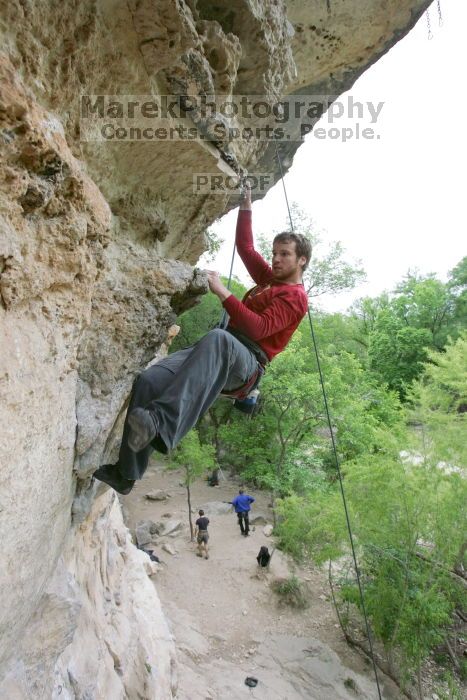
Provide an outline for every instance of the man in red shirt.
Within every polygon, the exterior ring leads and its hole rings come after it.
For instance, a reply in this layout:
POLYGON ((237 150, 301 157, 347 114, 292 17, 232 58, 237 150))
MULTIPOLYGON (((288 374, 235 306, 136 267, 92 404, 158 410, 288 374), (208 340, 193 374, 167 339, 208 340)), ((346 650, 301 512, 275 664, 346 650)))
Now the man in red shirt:
POLYGON ((302 283, 302 275, 311 257, 311 245, 303 235, 285 232, 275 237, 273 244, 272 267, 254 250, 251 221, 251 198, 248 188, 239 210, 236 234, 237 250, 256 286, 240 301, 224 286, 216 272, 207 272, 210 291, 217 295, 230 318, 226 329, 213 329, 192 346, 169 355, 140 374, 134 385, 125 421, 118 463, 101 467, 94 473, 94 477, 108 484, 122 494, 130 493, 136 479, 141 479, 146 469, 149 458, 154 449, 165 454, 176 445, 209 408, 221 392, 229 394, 243 387, 249 387, 258 375, 258 364, 263 367, 284 349, 307 311, 308 305, 307 296, 302 283))

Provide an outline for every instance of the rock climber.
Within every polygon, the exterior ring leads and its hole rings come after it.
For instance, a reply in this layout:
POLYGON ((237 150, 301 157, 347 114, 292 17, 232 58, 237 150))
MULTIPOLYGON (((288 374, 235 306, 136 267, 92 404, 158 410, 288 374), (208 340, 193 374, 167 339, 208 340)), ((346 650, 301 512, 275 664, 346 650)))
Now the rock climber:
POLYGON ((218 297, 229 316, 229 323, 225 329, 215 328, 192 346, 169 355, 141 373, 134 384, 125 420, 118 462, 114 465, 102 465, 92 476, 106 483, 122 494, 129 494, 136 480, 142 478, 153 450, 166 454, 177 445, 221 393, 227 393, 254 386, 265 365, 284 349, 307 311, 307 296, 302 283, 302 275, 311 258, 311 244, 304 235, 287 232, 278 234, 273 241, 272 266, 253 248, 251 190, 246 186, 239 210, 236 231, 236 243, 239 254, 256 286, 249 290, 241 302, 222 283, 217 272, 208 271, 208 281, 211 292, 218 297))
POLYGON ((255 498, 245 493, 243 488, 239 488, 239 493, 230 503, 234 506, 241 532, 242 535, 246 537, 249 535, 249 513, 251 509, 251 504, 255 502, 255 498))
POLYGON ((199 517, 196 521, 195 526, 195 536, 197 540, 198 549, 197 556, 202 557, 204 551, 204 556, 207 560, 209 558, 208 547, 209 536, 208 531, 209 519, 205 515, 204 510, 201 509, 198 511, 199 517))

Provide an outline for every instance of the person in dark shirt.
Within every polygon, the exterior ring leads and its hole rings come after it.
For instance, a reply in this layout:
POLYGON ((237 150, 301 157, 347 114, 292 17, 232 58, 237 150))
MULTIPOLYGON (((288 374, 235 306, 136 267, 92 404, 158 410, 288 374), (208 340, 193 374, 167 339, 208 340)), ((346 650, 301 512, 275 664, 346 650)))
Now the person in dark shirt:
POLYGON ((204 556, 207 560, 209 558, 208 547, 209 536, 208 531, 209 519, 204 515, 204 510, 200 509, 199 514, 200 517, 196 520, 195 526, 195 535, 197 539, 198 549, 197 556, 202 557, 204 551, 204 556))
POLYGON ((136 480, 142 478, 153 450, 166 454, 176 446, 222 392, 230 396, 254 386, 264 370, 265 365, 284 349, 307 311, 308 305, 307 295, 301 279, 311 257, 311 245, 305 236, 291 232, 280 233, 273 239, 272 266, 256 251, 253 244, 251 195, 248 188, 239 210, 236 233, 236 244, 240 256, 256 285, 240 301, 222 283, 217 272, 208 271, 209 288, 220 300, 229 318, 227 328, 214 328, 191 347, 180 350, 152 365, 140 374, 134 384, 125 420, 122 439, 117 464, 104 464, 94 472, 93 477, 106 483, 122 494, 130 493, 136 480))
POLYGON ((269 552, 268 547, 264 546, 261 546, 258 554, 256 558, 259 566, 264 568, 269 566, 270 558, 271 560, 271 555, 269 552))
POLYGON ((237 516, 241 532, 242 535, 246 537, 249 535, 249 512, 251 509, 251 504, 256 500, 251 496, 244 493, 244 489, 240 487, 239 493, 231 502, 235 509, 237 516))

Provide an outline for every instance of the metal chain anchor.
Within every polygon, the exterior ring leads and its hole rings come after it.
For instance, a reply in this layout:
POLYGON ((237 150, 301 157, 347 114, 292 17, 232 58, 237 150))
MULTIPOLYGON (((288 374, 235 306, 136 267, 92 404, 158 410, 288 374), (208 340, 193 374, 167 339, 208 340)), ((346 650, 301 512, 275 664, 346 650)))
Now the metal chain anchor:
MULTIPOLYGON (((433 34, 431 26, 431 21, 430 17, 429 8, 427 8, 426 13, 427 26, 428 34, 428 40, 433 39, 433 34)), ((438 24, 439 28, 443 26, 443 18, 441 6, 441 0, 437 0, 437 6, 438 24)))
POLYGON ((437 4, 438 20, 439 27, 442 27, 443 25, 443 19, 441 5, 441 0, 437 0, 437 4))
POLYGON ((433 34, 431 28, 431 23, 429 9, 427 9, 426 12, 427 27, 428 33, 428 40, 432 40, 433 38, 433 34))

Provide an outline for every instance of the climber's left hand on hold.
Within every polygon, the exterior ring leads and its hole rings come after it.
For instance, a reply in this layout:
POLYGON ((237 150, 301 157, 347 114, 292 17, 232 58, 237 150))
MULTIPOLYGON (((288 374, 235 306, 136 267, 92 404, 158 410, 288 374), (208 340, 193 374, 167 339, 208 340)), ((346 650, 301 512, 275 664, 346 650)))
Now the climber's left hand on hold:
POLYGON ((251 188, 249 182, 245 181, 241 196, 240 205, 240 210, 252 210, 251 193, 251 188))
POLYGON ((232 294, 224 285, 221 281, 218 273, 214 271, 207 271, 208 282, 210 290, 219 297, 220 300, 223 301, 232 294))

